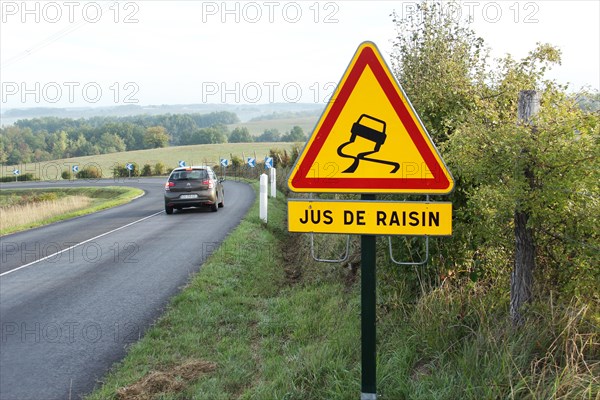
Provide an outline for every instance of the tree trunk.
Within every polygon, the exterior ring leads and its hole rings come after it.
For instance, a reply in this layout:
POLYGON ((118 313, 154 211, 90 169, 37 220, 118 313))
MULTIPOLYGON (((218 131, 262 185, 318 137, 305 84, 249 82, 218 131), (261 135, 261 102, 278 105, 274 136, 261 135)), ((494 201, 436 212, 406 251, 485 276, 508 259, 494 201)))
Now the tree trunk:
MULTIPOLYGON (((532 229, 527 226, 530 217, 530 213, 526 206, 522 208, 518 206, 514 214, 515 253, 514 268, 511 274, 510 311, 511 318, 514 325, 520 325, 522 322, 522 317, 521 310, 523 305, 531 301, 533 281, 533 272, 535 265, 535 246, 532 229)), ((518 117, 521 122, 527 125, 531 125, 531 118, 538 112, 540 103, 539 96, 535 90, 520 91, 518 106, 518 117)), ((535 182, 532 167, 527 161, 523 172, 528 182, 530 190, 533 190, 535 182)), ((528 149, 523 149, 521 154, 527 156, 528 149)), ((532 127, 532 134, 535 134, 535 127, 532 127)))
POLYGON ((510 313, 513 324, 518 326, 522 321, 521 308, 525 303, 529 303, 531 299, 533 280, 533 272, 535 260, 535 246, 531 229, 526 226, 529 219, 529 212, 521 211, 516 211, 514 215, 515 253, 514 268, 511 275, 511 290, 510 313))

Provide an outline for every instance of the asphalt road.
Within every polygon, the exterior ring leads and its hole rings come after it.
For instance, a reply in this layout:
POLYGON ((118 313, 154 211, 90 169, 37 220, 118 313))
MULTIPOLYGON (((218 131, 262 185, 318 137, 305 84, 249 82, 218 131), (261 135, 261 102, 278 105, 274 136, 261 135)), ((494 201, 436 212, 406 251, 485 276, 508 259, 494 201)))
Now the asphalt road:
MULTIPOLYGON (((91 391, 115 362, 123 358, 129 345, 137 340, 161 313, 168 302, 200 267, 206 258, 246 214, 256 194, 247 184, 225 181, 225 206, 215 213, 207 210, 184 210, 168 216, 164 213, 162 194, 164 179, 150 178, 118 183, 113 180, 90 182, 72 182, 67 185, 125 185, 144 189, 146 195, 128 204, 93 214, 0 238, 0 400, 25 400, 76 399, 91 391)), ((17 185, 3 183, 1 188, 67 186, 63 183, 25 183, 17 185)))

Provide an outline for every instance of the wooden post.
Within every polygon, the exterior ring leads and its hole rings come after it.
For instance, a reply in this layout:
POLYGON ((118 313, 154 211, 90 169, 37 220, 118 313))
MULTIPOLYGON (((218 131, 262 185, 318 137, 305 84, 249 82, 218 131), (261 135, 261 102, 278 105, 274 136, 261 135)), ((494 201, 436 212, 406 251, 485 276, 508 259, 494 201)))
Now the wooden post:
MULTIPOLYGON (((535 246, 532 229, 527 225, 530 218, 530 211, 527 206, 516 206, 514 217, 515 249, 514 269, 511 274, 510 310, 511 319, 514 325, 520 325, 522 322, 521 307, 532 300, 533 272, 535 265, 535 246)), ((531 119, 539 111, 540 103, 540 96, 534 89, 519 92, 518 109, 518 120, 525 125, 531 125, 531 119)), ((526 160, 523 172, 528 182, 529 189, 533 191, 535 183, 531 160, 526 160)), ((521 155, 528 158, 528 149, 523 148, 521 155)), ((535 135, 535 128, 532 124, 530 132, 535 135)))

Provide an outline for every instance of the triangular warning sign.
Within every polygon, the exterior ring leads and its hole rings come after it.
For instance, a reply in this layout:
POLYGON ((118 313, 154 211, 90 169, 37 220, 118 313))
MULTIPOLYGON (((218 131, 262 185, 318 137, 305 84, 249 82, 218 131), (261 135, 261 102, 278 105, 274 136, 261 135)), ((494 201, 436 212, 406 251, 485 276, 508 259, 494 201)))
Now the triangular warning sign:
POLYGON ((321 192, 446 194, 452 191, 455 182, 404 92, 396 81, 375 45, 370 42, 363 42, 359 47, 310 138, 289 175, 288 183, 291 190, 297 192, 321 192))

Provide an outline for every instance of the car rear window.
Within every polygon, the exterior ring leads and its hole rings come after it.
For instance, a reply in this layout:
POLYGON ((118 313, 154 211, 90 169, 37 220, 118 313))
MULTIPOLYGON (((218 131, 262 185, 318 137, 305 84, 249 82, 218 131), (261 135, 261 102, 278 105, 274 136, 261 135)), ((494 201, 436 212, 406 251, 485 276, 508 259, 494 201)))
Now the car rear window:
POLYGON ((208 178, 207 170, 183 170, 181 171, 176 171, 171 174, 170 180, 174 181, 181 180, 204 180, 208 178))

